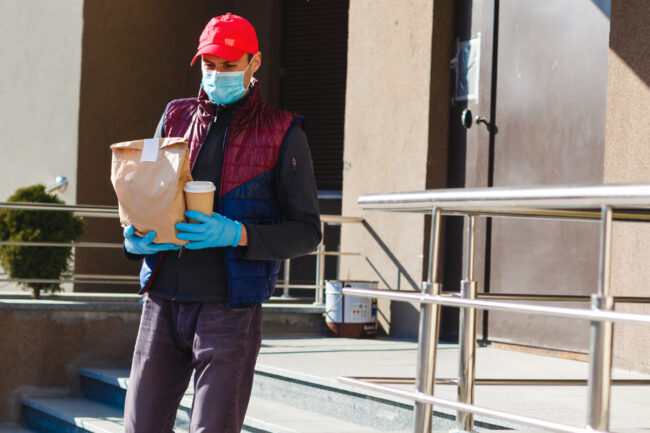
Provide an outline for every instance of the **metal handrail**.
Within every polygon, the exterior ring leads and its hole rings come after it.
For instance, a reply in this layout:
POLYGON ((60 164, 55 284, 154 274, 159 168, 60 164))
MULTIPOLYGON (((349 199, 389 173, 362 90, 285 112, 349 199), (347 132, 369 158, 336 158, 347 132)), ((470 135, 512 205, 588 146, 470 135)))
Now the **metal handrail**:
MULTIPOLYGON (((313 289, 315 293, 315 304, 324 306, 325 274, 325 256, 361 256, 359 252, 325 251, 324 236, 316 250, 305 254, 302 256, 315 256, 317 261, 315 280, 316 284, 290 284, 290 258, 285 260, 285 279, 277 282, 276 287, 283 290, 283 296, 289 297, 289 289, 313 289)), ((0 202, 0 209, 36 211, 51 211, 72 212, 75 216, 84 217, 109 218, 119 218, 119 210, 117 206, 79 205, 71 205, 51 203, 11 202, 0 202)), ((48 284, 73 283, 96 284, 132 284, 138 281, 137 277, 119 275, 102 278, 90 278, 86 276, 74 275, 68 278, 55 279, 21 278, 0 278, 0 283, 41 283, 48 284)), ((71 242, 9 241, 0 241, 0 246, 62 247, 89 248, 102 248, 123 249, 123 243, 93 242, 71 242)), ((320 215, 321 223, 321 229, 323 234, 326 225, 339 225, 345 223, 362 223, 364 218, 335 215, 320 215)))
MULTIPOLYGON (((481 293, 477 294, 477 299, 519 300, 557 302, 591 302, 591 297, 586 295, 582 296, 578 295, 553 295, 531 294, 498 293, 497 293, 481 293)), ((650 297, 624 296, 614 296, 613 299, 615 304, 622 303, 650 303, 650 297)))
POLYGON ((0 209, 20 210, 41 211, 58 211, 73 212, 75 216, 90 217, 119 218, 118 208, 114 206, 84 205, 71 205, 51 203, 14 202, 0 202, 0 209))
MULTIPOLYGON (((283 297, 290 297, 290 289, 314 289, 314 304, 324 305, 325 278, 325 256, 363 256, 360 252, 325 251, 324 237, 315 250, 300 256, 316 256, 315 284, 290 284, 290 270, 291 258, 284 259, 284 279, 277 281, 276 288, 283 290, 283 297)), ((119 218, 118 207, 114 206, 74 205, 43 203, 15 202, 0 202, 0 209, 26 210, 37 211, 60 211, 73 212, 75 216, 88 217, 119 218)), ((0 245, 23 246, 101 248, 110 248, 119 249, 124 246, 120 243, 79 242, 73 243, 43 242, 11 241, 0 241, 0 245)), ((351 223, 362 224, 379 245, 385 251, 385 246, 362 217, 320 214, 322 234, 325 234, 325 225, 340 225, 344 223, 351 223)), ((28 279, 5 279, 0 282, 33 282, 28 279)), ((115 283, 105 280, 93 280, 94 284, 115 283)), ((382 277, 366 257, 370 265, 383 281, 382 277)), ((398 268, 398 273, 403 271, 399 263, 395 263, 398 268)), ((386 251, 394 263, 395 259, 390 252, 386 251)), ((405 274, 406 280, 411 281, 410 277, 405 274)), ((65 280, 64 282, 77 282, 75 281, 65 280)), ((56 282, 51 280, 47 282, 56 282)), ((85 279, 83 282, 88 283, 85 279)))
POLYGON ((363 210, 400 211, 430 213, 433 207, 449 212, 457 211, 464 214, 487 212, 492 215, 496 215, 500 212, 507 216, 511 211, 532 211, 536 217, 545 216, 555 216, 544 211, 571 209, 582 211, 593 210, 599 212, 602 206, 610 206, 628 210, 631 214, 640 215, 650 214, 650 184, 610 184, 600 185, 538 187, 504 187, 430 190, 409 192, 367 194, 359 197, 358 204, 363 210))
POLYGON ((112 279, 76 278, 48 279, 30 278, 1 278, 0 282, 5 283, 12 282, 42 284, 63 284, 67 283, 90 284, 130 285, 137 284, 139 280, 134 278, 132 281, 110 278, 112 279))
POLYGON ((413 400, 417 403, 431 407, 435 404, 444 407, 455 409, 460 413, 470 413, 517 423, 560 433, 597 433, 602 431, 588 427, 582 428, 564 424, 531 417, 524 416, 498 410, 482 407, 472 404, 463 403, 441 398, 425 393, 414 393, 365 381, 357 380, 347 377, 338 377, 341 382, 356 386, 363 387, 367 389, 381 392, 408 399, 413 400))
MULTIPOLYGON (((44 211, 55 211, 78 212, 95 216, 99 215, 119 218, 118 206, 102 205, 73 205, 49 203, 25 202, 0 202, 0 209, 21 210, 44 211)), ((360 223, 363 221, 363 217, 353 217, 337 215, 321 214, 321 221, 334 224, 349 223, 347 222, 360 223)))
POLYGON ((536 314, 573 319, 604 322, 608 321, 624 323, 634 323, 650 326, 650 315, 629 313, 620 313, 611 311, 579 309, 560 307, 553 307, 524 304, 468 299, 439 295, 434 295, 411 293, 396 293, 395 291, 375 289, 356 289, 348 288, 343 291, 350 295, 377 298, 383 298, 402 301, 418 302, 424 304, 435 304, 444 306, 477 308, 483 310, 506 311, 520 313, 536 314))
POLYGON ((70 247, 93 248, 122 248, 124 244, 118 243, 89 242, 71 242, 67 243, 55 242, 23 241, 0 241, 0 246, 21 246, 44 247, 70 247))
MULTIPOLYGON (((610 294, 611 242, 612 223, 616 220, 647 222, 650 218, 650 185, 591 185, 586 186, 522 188, 498 188, 435 190, 382 194, 370 194, 359 197, 358 202, 363 210, 430 213, 432 217, 427 278, 422 284, 422 293, 344 288, 342 293, 349 295, 386 298, 399 301, 419 302, 421 306, 415 391, 396 389, 379 383, 411 383, 408 378, 377 378, 339 377, 339 381, 411 399, 415 402, 414 429, 416 433, 430 432, 432 423, 432 405, 436 404, 457 410, 458 431, 473 431, 473 413, 558 432, 568 433, 605 431, 609 429, 610 388, 612 384, 624 384, 611 378, 613 340, 612 323, 617 322, 650 325, 650 315, 613 312, 615 298, 610 294), (582 428, 485 408, 474 405, 474 386, 488 384, 492 379, 475 378, 476 316, 478 309, 549 315, 590 321, 591 341, 589 353, 588 402, 587 427, 582 428), (545 306, 490 300, 485 296, 480 301, 474 276, 475 220, 478 215, 494 217, 505 217, 601 220, 598 290, 591 297, 591 310, 545 306), (433 397, 433 388, 436 383, 454 384, 451 379, 436 379, 435 374, 436 354, 440 305, 459 307, 461 311, 459 325, 458 402, 433 397), (441 219, 442 215, 465 215, 466 242, 464 266, 459 297, 443 293, 438 273, 440 251, 441 219)), ((505 298, 511 300, 546 300, 543 295, 524 295, 508 294, 505 298)), ((619 297, 620 301, 647 302, 645 297, 619 297)), ((495 383, 519 384, 526 379, 495 380, 495 383)), ((648 381, 625 383, 629 385, 647 385, 648 381)), ((558 296, 546 295, 550 299, 558 296)))
MULTIPOLYGON (((475 385, 500 386, 579 386, 583 386, 588 384, 586 379, 543 379, 521 378, 501 378, 497 379, 489 378, 475 378, 475 385)), ((416 384, 416 377, 384 377, 348 376, 347 378, 371 383, 394 384, 416 384)), ((625 386, 650 385, 650 379, 612 379, 612 385, 625 386)), ((435 385, 453 385, 457 386, 459 383, 459 378, 435 378, 435 385)))

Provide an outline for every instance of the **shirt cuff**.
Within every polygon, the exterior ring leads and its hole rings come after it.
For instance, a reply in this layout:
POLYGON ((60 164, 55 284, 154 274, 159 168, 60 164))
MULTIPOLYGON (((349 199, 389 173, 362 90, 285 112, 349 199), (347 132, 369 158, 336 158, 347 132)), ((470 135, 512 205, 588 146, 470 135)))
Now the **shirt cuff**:
POLYGON ((247 259, 248 252, 252 242, 250 225, 246 225, 245 223, 241 223, 242 225, 242 232, 245 228, 247 235, 247 245, 243 246, 238 246, 234 248, 235 257, 241 259, 247 259))
POLYGON ((145 258, 145 255, 134 254, 127 251, 124 245, 123 246, 123 251, 125 255, 127 258, 128 259, 132 261, 137 261, 141 260, 145 258))

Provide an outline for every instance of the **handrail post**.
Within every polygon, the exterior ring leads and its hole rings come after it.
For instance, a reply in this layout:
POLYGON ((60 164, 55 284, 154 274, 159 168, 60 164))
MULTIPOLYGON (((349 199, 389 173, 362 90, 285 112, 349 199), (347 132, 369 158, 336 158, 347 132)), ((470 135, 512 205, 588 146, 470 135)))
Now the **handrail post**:
MULTIPOLYGON (((604 431, 609 430, 609 419, 611 376, 613 336, 613 322, 592 321, 590 327, 590 356, 588 386, 589 403, 587 425, 592 429, 604 431)), ((614 305, 610 290, 611 244, 612 218, 612 206, 603 206, 601 214, 601 234, 598 294, 592 296, 592 310, 612 310, 614 305)))
POLYGON ((286 258, 284 262, 284 285, 282 297, 286 298, 290 297, 289 287, 290 281, 290 258, 286 258))
MULTIPOLYGON (((416 373, 416 392, 433 396, 435 377, 436 353, 438 339, 440 306, 438 304, 420 303, 420 320, 418 340, 418 351, 416 373)), ((437 208, 432 208, 431 231, 429 250, 428 274, 427 281, 422 283, 422 295, 439 295, 442 291, 442 284, 436 281, 438 277, 438 269, 440 238, 441 211, 437 208)), ((414 411, 414 433, 427 433, 431 432, 433 409, 431 404, 416 401, 414 411)))
MULTIPOLYGON (((458 401, 462 403, 474 404, 475 366, 477 312, 475 308, 460 308, 459 317, 459 343, 458 388, 458 401)), ((466 299, 477 299, 477 283, 474 279, 475 215, 465 216, 466 232, 465 263, 463 279, 461 283, 461 298, 466 299)), ((457 431, 473 431, 473 413, 461 411, 457 411, 457 431)))
POLYGON ((322 235, 321 240, 317 247, 316 275, 317 287, 315 295, 315 300, 314 305, 324 305, 324 292, 325 284, 324 277, 325 265, 324 242, 325 224, 321 220, 321 231, 322 235))

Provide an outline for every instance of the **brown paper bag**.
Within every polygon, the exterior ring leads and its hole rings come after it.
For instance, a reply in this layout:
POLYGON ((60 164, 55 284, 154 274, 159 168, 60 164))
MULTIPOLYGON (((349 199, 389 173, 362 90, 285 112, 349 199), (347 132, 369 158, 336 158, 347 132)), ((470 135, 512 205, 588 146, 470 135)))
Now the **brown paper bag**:
POLYGON ((111 145, 112 155, 111 180, 118 197, 120 221, 123 226, 133 224, 137 236, 144 236, 152 230, 156 231, 155 243, 172 243, 182 246, 188 242, 176 238, 177 231, 174 224, 185 221, 184 213, 186 209, 183 189, 186 182, 192 181, 187 138, 163 138, 129 141, 111 145))

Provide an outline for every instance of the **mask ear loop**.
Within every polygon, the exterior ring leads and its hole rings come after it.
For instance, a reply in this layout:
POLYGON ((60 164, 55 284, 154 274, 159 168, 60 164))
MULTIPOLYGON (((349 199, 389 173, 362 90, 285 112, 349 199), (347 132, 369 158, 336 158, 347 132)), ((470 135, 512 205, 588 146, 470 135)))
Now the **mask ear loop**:
MULTIPOLYGON (((250 89, 252 88, 252 84, 254 76, 254 74, 255 73, 251 72, 251 75, 247 89, 251 90, 250 89)), ((253 59, 255 58, 255 54, 254 54, 249 62, 249 63, 244 71, 244 72, 249 68, 252 63, 253 59)))
POLYGON ((252 62, 254 59, 256 54, 252 54, 254 55, 251 58, 251 59, 248 64, 244 71, 245 71, 249 68, 252 63, 252 62))

